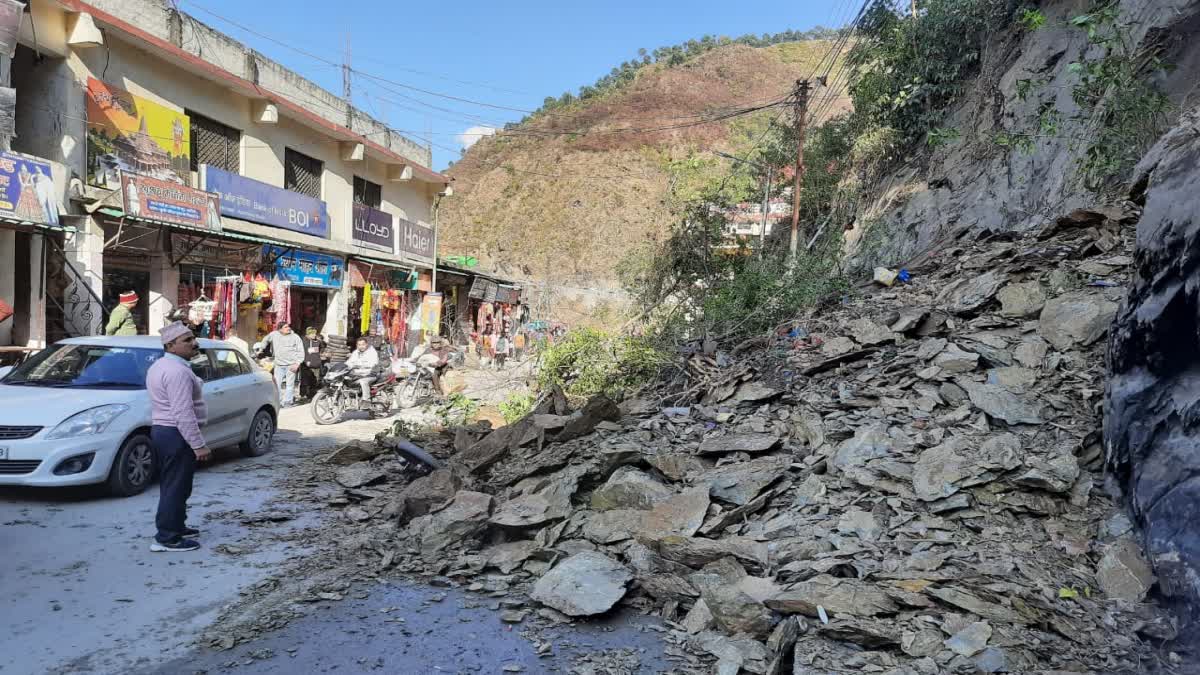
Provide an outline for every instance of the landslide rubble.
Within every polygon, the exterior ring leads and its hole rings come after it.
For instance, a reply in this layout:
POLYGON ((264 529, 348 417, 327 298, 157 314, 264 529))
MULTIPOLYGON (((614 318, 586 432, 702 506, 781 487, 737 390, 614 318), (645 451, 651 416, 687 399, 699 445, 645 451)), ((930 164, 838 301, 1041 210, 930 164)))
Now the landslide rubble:
POLYGON ((559 391, 544 395, 528 418, 493 431, 485 424, 452 430, 435 449, 451 466, 410 482, 394 469, 394 456, 351 450, 332 456, 344 494, 328 502, 343 513, 348 546, 372 573, 417 573, 494 598, 506 622, 521 625, 535 640, 538 625, 584 619, 622 606, 660 615, 680 672, 817 674, 863 672, 902 674, 1036 672, 1140 673, 1171 666, 1171 655, 1154 647, 1175 637, 1175 624, 1147 596, 1156 582, 1127 517, 1103 488, 1100 408, 1105 384, 1102 342, 1129 277, 1132 205, 1071 213, 1037 234, 946 245, 910 266, 912 283, 892 288, 871 287, 768 335, 726 351, 698 349, 685 358, 683 380, 619 405, 601 396, 572 411, 559 391))

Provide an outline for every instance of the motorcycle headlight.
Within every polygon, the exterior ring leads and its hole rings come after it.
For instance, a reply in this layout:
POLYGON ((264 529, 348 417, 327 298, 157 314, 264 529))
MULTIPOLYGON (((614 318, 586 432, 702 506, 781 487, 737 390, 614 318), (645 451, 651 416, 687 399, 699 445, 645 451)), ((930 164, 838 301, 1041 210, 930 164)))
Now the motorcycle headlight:
POLYGON ((101 433, 119 416, 129 410, 129 406, 122 404, 110 404, 89 409, 76 414, 68 418, 59 424, 45 437, 48 441, 101 433))

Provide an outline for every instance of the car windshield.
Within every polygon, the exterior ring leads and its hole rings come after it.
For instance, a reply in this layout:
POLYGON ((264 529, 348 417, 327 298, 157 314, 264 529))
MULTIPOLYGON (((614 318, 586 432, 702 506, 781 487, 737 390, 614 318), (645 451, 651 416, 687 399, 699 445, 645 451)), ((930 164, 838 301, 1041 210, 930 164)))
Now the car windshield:
POLYGON ((47 387, 81 388, 144 389, 146 373, 152 363, 164 354, 161 350, 98 345, 70 344, 58 344, 41 351, 17 367, 0 381, 3 385, 47 387))

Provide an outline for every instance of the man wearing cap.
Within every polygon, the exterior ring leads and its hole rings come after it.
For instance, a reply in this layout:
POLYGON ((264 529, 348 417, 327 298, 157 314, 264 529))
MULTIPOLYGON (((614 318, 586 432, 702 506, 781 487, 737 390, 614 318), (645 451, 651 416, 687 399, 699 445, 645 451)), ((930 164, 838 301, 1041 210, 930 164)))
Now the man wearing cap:
POLYGON ((281 396, 281 406, 285 408, 292 406, 295 398, 296 377, 305 356, 303 340, 293 332, 288 322, 283 322, 259 344, 271 347, 273 360, 273 375, 281 396))
POLYGON ((128 336, 137 335, 137 327, 132 311, 137 304, 139 299, 137 293, 133 291, 128 291, 120 294, 119 303, 112 312, 104 334, 110 336, 128 336))
POLYGON ((207 420, 207 409, 202 397, 202 380, 193 373, 189 362, 199 351, 195 335, 179 321, 162 328, 160 335, 165 354, 151 365, 147 373, 147 387, 152 409, 151 439, 159 476, 160 496, 155 520, 157 530, 151 552, 183 552, 198 549, 200 544, 191 538, 199 534, 198 530, 186 527, 187 501, 191 494, 196 462, 209 460, 212 456, 199 429, 207 420))
POLYGON ((437 360, 433 367, 432 374, 432 383, 435 390, 438 394, 445 395, 442 381, 442 377, 449 364, 449 358, 452 350, 442 337, 434 335, 430 341, 430 349, 429 353, 437 357, 437 360))
POLYGON ((323 363, 322 353, 324 352, 325 345, 316 328, 311 326, 306 329, 306 333, 303 340, 304 352, 304 362, 301 371, 301 395, 307 397, 314 396, 319 386, 319 379, 323 363))

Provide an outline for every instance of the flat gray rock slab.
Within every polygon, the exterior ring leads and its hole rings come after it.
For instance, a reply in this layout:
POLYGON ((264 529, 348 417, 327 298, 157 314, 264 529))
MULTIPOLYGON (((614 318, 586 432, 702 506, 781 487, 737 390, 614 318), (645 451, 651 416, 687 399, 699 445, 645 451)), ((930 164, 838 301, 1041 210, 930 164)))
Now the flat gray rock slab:
POLYGON ((574 554, 549 571, 535 585, 530 597, 539 602, 570 616, 587 616, 604 613, 610 609, 626 594, 626 584, 633 578, 630 570, 614 560, 598 552, 587 551, 574 554))

